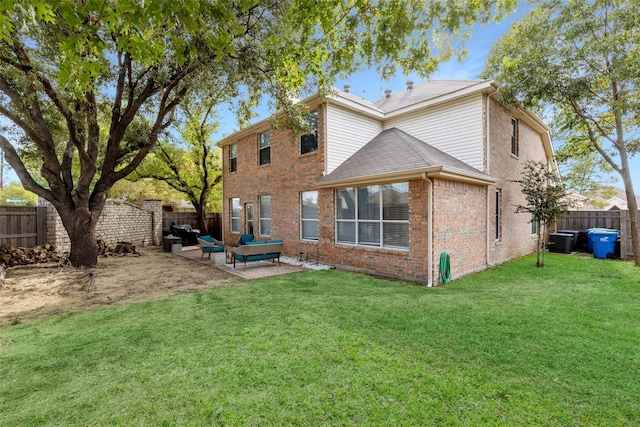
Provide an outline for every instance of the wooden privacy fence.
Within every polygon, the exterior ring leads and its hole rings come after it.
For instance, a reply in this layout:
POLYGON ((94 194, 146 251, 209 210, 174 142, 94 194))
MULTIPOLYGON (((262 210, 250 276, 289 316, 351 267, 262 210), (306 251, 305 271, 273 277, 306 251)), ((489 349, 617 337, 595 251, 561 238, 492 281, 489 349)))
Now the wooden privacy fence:
POLYGON ((633 258, 633 252, 631 242, 631 228, 629 212, 625 210, 593 211, 588 211, 567 211, 560 219, 557 226, 558 230, 575 230, 583 232, 590 228, 604 228, 620 230, 620 254, 622 259, 633 258))
POLYGON ((41 207, 0 206, 0 244, 6 244, 23 247, 32 247, 46 243, 46 235, 47 231, 46 220, 46 208, 41 207))
MULTIPOLYGON (((169 229, 172 224, 189 224, 194 228, 198 228, 197 219, 197 213, 193 212, 163 212, 162 229, 169 229)), ((222 240, 222 215, 218 212, 211 212, 206 214, 207 224, 210 236, 222 240)))

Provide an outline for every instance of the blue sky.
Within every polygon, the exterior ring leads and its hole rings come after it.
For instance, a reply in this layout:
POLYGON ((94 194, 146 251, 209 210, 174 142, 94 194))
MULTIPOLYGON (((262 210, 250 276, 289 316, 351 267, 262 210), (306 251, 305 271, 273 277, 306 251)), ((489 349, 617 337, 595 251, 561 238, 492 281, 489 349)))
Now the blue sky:
MULTIPOLYGON (((512 23, 520 18, 530 8, 521 0, 518 11, 501 22, 481 25, 476 25, 473 29, 471 37, 465 44, 469 54, 461 63, 454 59, 440 65, 439 70, 433 75, 432 79, 474 79, 479 77, 483 69, 490 48, 500 36, 507 33, 512 23)), ((411 79, 417 84, 423 81, 416 76, 407 76, 399 75, 384 82, 373 70, 363 70, 346 79, 337 81, 335 87, 342 89, 345 83, 350 83, 352 94, 361 95, 366 90, 366 98, 370 100, 378 99, 385 89, 389 88, 393 91, 404 90, 406 80, 411 79)), ((237 129, 236 120, 228 114, 222 114, 220 127, 213 140, 218 140, 237 129)), ((640 154, 631 160, 632 177, 636 193, 640 193, 640 154)), ((270 112, 267 108, 263 107, 258 110, 259 115, 253 122, 264 119, 270 112)), ((17 180, 16 174, 5 172, 5 182, 17 180)), ((624 189, 621 181, 616 174, 611 184, 624 189)))

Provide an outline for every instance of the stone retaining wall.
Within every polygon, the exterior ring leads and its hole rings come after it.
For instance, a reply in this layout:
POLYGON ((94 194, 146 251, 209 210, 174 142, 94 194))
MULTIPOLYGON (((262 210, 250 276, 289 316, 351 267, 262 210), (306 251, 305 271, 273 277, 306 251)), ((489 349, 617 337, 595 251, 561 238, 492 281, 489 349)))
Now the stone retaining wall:
MULTIPOLYGON (((107 200, 96 227, 96 237, 103 240, 110 246, 115 246, 118 241, 126 241, 138 246, 152 245, 157 246, 161 244, 162 238, 162 200, 145 200, 141 208, 125 201, 113 200, 107 200)), ((55 244, 60 252, 68 252, 71 246, 69 237, 56 210, 50 202, 41 199, 38 204, 47 208, 47 242, 55 244)))

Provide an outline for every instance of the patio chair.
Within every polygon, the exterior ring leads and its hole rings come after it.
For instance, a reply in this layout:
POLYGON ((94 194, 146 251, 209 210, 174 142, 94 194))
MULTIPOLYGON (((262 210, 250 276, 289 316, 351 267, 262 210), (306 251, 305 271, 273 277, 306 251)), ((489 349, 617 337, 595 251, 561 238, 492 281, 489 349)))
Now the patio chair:
POLYGON ((208 235, 204 235, 197 239, 199 245, 202 251, 201 259, 203 258, 205 253, 207 254, 210 259, 212 253, 224 252, 224 243, 215 239, 208 235))

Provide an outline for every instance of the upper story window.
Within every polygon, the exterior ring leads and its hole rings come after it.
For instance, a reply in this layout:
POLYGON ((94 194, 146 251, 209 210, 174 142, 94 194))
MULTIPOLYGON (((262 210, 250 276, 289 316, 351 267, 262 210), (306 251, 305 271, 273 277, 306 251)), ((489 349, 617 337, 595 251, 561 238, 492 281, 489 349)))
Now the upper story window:
POLYGON ((317 151, 318 149, 318 114, 317 110, 312 112, 305 117, 305 120, 308 126, 312 128, 313 132, 309 134, 302 135, 300 142, 300 153, 305 154, 317 151))
POLYGON ((519 154, 519 150, 518 129, 518 120, 513 118, 511 120, 511 153, 516 156, 520 155, 519 154))
POLYGON ((237 170, 237 144, 232 144, 230 145, 229 146, 229 158, 230 172, 236 172, 237 170))
POLYGON ((270 163, 270 143, 271 131, 267 129, 267 131, 260 133, 258 137, 259 153, 259 165, 265 165, 270 163))

